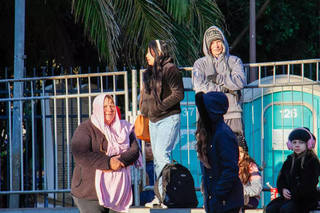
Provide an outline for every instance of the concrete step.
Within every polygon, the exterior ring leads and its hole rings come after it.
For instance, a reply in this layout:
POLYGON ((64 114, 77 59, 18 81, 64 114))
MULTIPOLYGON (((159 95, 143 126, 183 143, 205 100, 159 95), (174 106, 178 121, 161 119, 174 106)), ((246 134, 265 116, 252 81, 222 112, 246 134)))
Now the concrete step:
MULTIPOLYGON (((252 210, 245 210, 245 213, 263 213, 263 209, 254 209, 252 210)), ((313 210, 315 211, 311 211, 308 213, 320 213, 320 210, 313 210)))
MULTIPOLYGON (((49 207, 51 208, 31 208, 11 209, 0 209, 0 212, 13 213, 59 213, 79 213, 79 210, 75 207, 59 207, 55 208, 49 207)), ((157 208, 150 209, 142 207, 131 207, 129 211, 129 213, 205 213, 204 209, 200 208, 196 208, 192 209, 188 208, 180 208, 160 209, 155 209, 157 208)))
MULTIPOLYGON (((11 209, 0 209, 0 212, 17 213, 69 213, 79 213, 79 210, 75 207, 58 207, 54 208, 50 207, 51 208, 31 208, 11 209)), ((205 213, 205 212, 203 208, 196 208, 192 209, 188 208, 179 208, 161 209, 157 209, 155 208, 151 209, 140 207, 131 207, 129 211, 129 213, 205 213)), ((263 213, 263 209, 255 209, 253 210, 246 210, 245 213, 263 213)), ((320 213, 320 210, 314 210, 316 211, 312 211, 309 213, 320 213)))

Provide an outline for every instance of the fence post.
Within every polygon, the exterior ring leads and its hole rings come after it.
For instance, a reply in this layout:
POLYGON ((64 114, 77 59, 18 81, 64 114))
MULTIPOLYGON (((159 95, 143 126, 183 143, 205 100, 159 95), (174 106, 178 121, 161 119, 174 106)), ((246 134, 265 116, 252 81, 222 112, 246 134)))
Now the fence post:
MULTIPOLYGON (((132 114, 133 122, 134 122, 137 116, 137 71, 138 70, 134 69, 132 71, 132 114)), ((138 167, 139 168, 134 168, 134 199, 135 203, 134 204, 135 206, 139 206, 140 202, 139 182, 140 176, 140 168, 138 167)))
MULTIPOLYGON (((10 159, 10 163, 12 163, 12 191, 20 191, 21 181, 21 168, 24 168, 21 165, 21 158, 22 150, 21 152, 22 136, 22 105, 21 101, 13 101, 13 136, 11 141, 12 143, 12 148, 10 151, 11 155, 10 159)), ((14 53, 14 78, 19 79, 23 78, 24 64, 24 59, 27 57, 24 55, 25 33, 25 0, 15 0, 15 30, 14 53)), ((22 97, 23 93, 22 82, 15 82, 14 85, 13 92, 14 98, 18 98, 22 97)), ((19 194, 15 195, 10 195, 10 199, 9 208, 19 208, 19 194)))

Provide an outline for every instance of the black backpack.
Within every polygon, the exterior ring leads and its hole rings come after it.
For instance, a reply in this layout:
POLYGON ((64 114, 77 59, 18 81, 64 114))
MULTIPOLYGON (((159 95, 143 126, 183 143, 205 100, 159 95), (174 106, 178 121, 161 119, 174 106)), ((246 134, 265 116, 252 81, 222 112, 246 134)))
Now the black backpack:
POLYGON ((197 197, 195 191, 194 180, 190 172, 187 168, 180 164, 175 161, 170 164, 166 164, 161 173, 159 177, 154 185, 154 190, 157 197, 160 201, 162 203, 170 208, 193 208, 197 207, 198 203, 197 197), (163 192, 161 197, 158 189, 159 185, 159 179, 162 175, 162 182, 163 192))

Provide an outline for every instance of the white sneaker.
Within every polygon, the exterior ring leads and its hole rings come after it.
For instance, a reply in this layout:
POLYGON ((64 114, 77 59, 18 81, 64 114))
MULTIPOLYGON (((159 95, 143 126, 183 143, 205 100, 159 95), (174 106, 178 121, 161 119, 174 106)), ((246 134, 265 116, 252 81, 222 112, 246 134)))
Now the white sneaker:
POLYGON ((161 208, 165 209, 168 208, 167 206, 162 203, 161 204, 159 200, 155 195, 155 198, 150 202, 145 204, 145 207, 150 208, 158 207, 161 208))

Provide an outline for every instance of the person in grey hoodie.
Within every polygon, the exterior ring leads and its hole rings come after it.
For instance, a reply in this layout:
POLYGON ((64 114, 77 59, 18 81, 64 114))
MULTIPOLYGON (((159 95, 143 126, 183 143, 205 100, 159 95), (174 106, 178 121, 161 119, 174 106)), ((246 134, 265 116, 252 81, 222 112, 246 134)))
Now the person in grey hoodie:
POLYGON ((222 31, 217 26, 212 26, 204 32, 203 43, 203 52, 205 56, 199 59, 194 63, 193 70, 193 85, 196 93, 201 92, 207 93, 211 91, 224 92, 228 98, 229 104, 229 108, 224 117, 225 122, 230 126, 232 130, 239 130, 243 133, 242 111, 240 103, 241 91, 244 87, 246 80, 242 60, 238 57, 229 54, 229 47, 226 39, 222 31))

